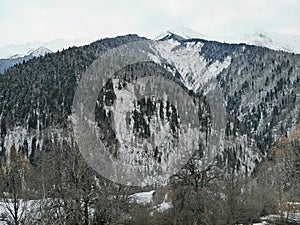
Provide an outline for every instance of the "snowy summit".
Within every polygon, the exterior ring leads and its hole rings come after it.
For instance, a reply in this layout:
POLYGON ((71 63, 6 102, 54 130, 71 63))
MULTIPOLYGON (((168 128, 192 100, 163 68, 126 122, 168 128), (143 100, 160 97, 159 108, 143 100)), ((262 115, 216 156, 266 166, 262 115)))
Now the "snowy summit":
POLYGON ((49 53, 53 53, 52 51, 45 47, 42 46, 34 50, 29 51, 28 54, 29 55, 36 57, 43 56, 49 53))
POLYGON ((154 40, 163 40, 173 37, 171 36, 175 36, 180 39, 210 39, 209 37, 199 33, 189 28, 183 27, 179 27, 172 29, 165 32, 161 34, 154 38, 154 40))

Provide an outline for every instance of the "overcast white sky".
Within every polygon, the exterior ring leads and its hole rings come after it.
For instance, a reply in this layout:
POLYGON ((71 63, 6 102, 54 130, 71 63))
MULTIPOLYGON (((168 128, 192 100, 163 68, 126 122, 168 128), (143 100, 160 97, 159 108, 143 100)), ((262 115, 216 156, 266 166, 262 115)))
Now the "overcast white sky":
POLYGON ((300 0, 177 0, 61 0, 0 0, 0 46, 11 44, 17 44, 34 41, 50 41, 56 38, 81 38, 96 39, 131 33, 136 33, 142 36, 154 37, 167 30, 179 26, 188 27, 202 34, 219 37, 238 34, 251 33, 256 27, 271 32, 300 35, 300 0))

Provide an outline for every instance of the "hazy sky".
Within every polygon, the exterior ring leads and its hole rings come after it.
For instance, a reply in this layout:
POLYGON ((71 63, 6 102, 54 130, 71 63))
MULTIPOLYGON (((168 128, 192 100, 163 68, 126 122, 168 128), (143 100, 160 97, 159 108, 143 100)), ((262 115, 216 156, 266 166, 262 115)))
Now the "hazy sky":
POLYGON ((224 36, 248 33, 258 28, 271 32, 300 35, 300 0, 202 0, 86 0, 0 0, 0 46, 11 44, 17 44, 34 41, 50 41, 56 38, 86 38, 93 39, 130 33, 136 33, 142 36, 154 37, 167 30, 179 26, 188 27, 202 34, 210 36, 224 36))

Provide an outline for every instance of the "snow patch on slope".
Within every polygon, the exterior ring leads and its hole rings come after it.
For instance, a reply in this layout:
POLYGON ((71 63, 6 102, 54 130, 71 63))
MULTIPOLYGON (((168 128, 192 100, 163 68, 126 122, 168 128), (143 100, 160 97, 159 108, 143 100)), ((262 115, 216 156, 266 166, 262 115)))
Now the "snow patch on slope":
POLYGON ((201 49, 204 44, 198 41, 196 42, 193 41, 182 44, 176 40, 170 39, 169 40, 156 42, 158 43, 152 47, 156 54, 150 55, 151 59, 158 64, 162 64, 166 63, 174 66, 181 75, 181 79, 184 84, 187 88, 192 90, 197 91, 201 86, 217 76, 221 71, 229 66, 231 62, 231 57, 227 56, 223 62, 217 61, 213 63, 208 62, 202 54, 201 56, 201 49))
POLYGON ((33 149, 38 150, 42 150, 43 148, 44 141, 45 137, 48 137, 52 143, 56 142, 61 143, 65 140, 69 143, 72 141, 67 137, 65 137, 63 133, 64 133, 62 129, 54 128, 49 128, 45 130, 41 131, 35 130, 37 131, 30 131, 26 128, 20 126, 11 130, 7 130, 7 134, 4 138, 3 143, 0 142, 0 152, 5 151, 6 156, 9 156, 11 148, 14 145, 17 151, 20 151, 20 147, 25 145, 23 144, 27 142, 28 147, 27 145, 28 156, 31 155, 33 149))
POLYGON ((170 209, 173 207, 172 203, 169 199, 168 194, 166 194, 164 198, 163 202, 155 206, 154 207, 154 211, 158 211, 157 212, 161 213, 170 209))
MULTIPOLYGON (((141 192, 133 194, 129 196, 129 202, 143 205, 152 204, 154 201, 154 195, 156 194, 156 190, 152 190, 148 192, 141 192)), ((159 204, 153 206, 153 211, 149 214, 152 215, 153 215, 154 212, 158 212, 161 213, 168 210, 172 208, 173 206, 170 200, 169 199, 168 194, 165 194, 163 202, 159 204)))

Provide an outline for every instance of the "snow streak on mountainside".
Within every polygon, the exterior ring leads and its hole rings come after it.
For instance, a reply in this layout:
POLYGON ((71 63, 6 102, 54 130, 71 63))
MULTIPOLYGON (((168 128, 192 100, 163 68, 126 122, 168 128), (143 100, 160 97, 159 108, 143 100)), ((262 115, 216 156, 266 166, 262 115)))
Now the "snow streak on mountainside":
POLYGON ((201 86, 217 76, 223 69, 228 67, 231 62, 231 56, 226 57, 223 62, 218 61, 211 63, 205 59, 205 58, 201 53, 201 49, 204 44, 199 41, 195 42, 195 41, 186 42, 182 44, 178 41, 171 38, 164 41, 157 42, 157 44, 154 48, 155 54, 151 56, 154 62, 162 64, 166 64, 170 66, 168 69, 176 76, 176 74, 180 74, 180 79, 187 88, 192 90, 197 91, 201 86))

